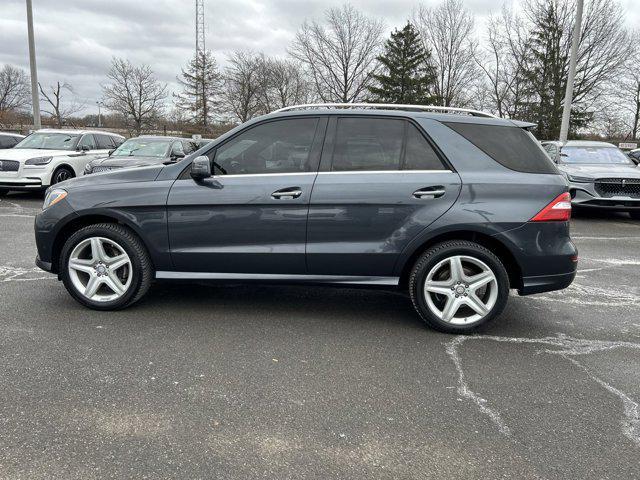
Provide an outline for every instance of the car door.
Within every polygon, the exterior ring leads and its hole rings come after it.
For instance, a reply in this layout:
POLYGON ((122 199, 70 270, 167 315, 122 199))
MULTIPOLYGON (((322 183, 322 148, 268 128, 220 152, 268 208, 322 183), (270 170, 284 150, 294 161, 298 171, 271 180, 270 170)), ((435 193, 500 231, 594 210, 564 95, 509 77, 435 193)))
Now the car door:
POLYGON ((76 176, 83 175, 87 163, 95 159, 103 157, 108 155, 108 150, 104 151, 98 150, 97 142, 93 134, 87 134, 82 134, 77 146, 78 152, 69 155, 69 161, 74 169, 76 176))
POLYGON ((297 118, 276 119, 250 126, 208 152, 214 174, 211 178, 197 182, 190 177, 187 171, 175 182, 168 197, 169 233, 172 259, 176 270, 186 272, 232 273, 249 274, 305 274, 305 242, 308 207, 312 186, 316 175, 326 120, 318 116, 304 116, 297 118))
POLYGON ((451 207, 460 192, 460 178, 449 166, 422 129, 412 122, 398 117, 392 118, 345 116, 332 119, 329 125, 320 170, 312 191, 308 220, 307 261, 309 274, 334 275, 391 276, 398 256, 408 242, 451 207))

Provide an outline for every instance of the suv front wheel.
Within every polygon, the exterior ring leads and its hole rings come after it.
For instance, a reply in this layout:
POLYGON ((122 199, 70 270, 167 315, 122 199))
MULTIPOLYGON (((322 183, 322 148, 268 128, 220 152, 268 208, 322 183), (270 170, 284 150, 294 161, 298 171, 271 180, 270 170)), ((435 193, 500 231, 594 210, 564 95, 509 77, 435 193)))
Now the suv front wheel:
POLYGON ((106 223, 87 226, 79 230, 68 239, 63 247, 60 259, 60 270, 64 285, 74 299, 85 306, 98 310, 114 310, 124 308, 138 301, 149 289, 153 276, 153 269, 147 250, 140 240, 130 229, 117 224, 106 223))
POLYGON ((409 291, 415 309, 428 326, 440 331, 450 333, 468 333, 499 315, 503 310, 508 299, 509 283, 507 272, 498 257, 482 246, 473 242, 460 240, 452 240, 433 246, 420 256, 412 269, 409 281, 409 291))

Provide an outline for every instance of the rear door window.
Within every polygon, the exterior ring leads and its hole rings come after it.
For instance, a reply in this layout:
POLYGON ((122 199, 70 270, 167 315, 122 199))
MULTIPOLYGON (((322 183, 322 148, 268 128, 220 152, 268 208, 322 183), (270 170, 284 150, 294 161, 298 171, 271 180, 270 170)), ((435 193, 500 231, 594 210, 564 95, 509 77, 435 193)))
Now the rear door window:
POLYGON ((99 135, 94 135, 96 138, 97 148, 100 149, 104 149, 108 150, 114 148, 114 145, 112 141, 110 136, 106 135, 102 135, 98 134, 99 135))
POLYGON ((537 143, 533 135, 516 126, 489 125, 485 124, 450 122, 445 122, 445 124, 499 163, 509 169, 525 173, 550 174, 557 174, 558 172, 554 164, 537 143))
POLYGON ((402 147, 404 132, 404 120, 389 119, 365 118, 353 117, 355 118, 342 118, 338 120, 335 146, 333 154, 332 171, 361 171, 400 170, 402 147))

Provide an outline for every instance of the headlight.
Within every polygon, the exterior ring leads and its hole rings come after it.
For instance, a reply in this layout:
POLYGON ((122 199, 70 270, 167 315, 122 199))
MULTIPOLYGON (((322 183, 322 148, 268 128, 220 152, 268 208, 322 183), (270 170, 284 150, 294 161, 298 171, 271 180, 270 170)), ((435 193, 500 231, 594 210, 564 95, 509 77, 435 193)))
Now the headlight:
POLYGON ((570 182, 581 183, 593 183, 594 179, 586 177, 583 177, 571 175, 567 175, 568 179, 570 182))
POLYGON ((25 165, 45 165, 51 162, 51 161, 53 157, 49 156, 50 157, 37 157, 26 160, 25 165))
POLYGON ((43 206, 43 210, 47 209, 60 201, 66 197, 68 193, 66 190, 60 189, 53 189, 46 194, 43 206))

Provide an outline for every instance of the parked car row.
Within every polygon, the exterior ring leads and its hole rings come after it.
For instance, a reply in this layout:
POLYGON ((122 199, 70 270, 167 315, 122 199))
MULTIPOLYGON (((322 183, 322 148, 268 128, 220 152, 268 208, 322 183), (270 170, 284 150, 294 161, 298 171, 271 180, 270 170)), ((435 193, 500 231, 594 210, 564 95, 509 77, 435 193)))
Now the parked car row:
POLYGON ((77 130, 41 129, 26 137, 15 134, 0 134, 0 144, 5 146, 0 152, 0 195, 13 191, 43 190, 50 186, 78 176, 118 169, 176 162, 205 145, 210 140, 197 140, 173 137, 149 136, 127 139, 120 135, 103 131, 77 130))
POLYGON ((640 219, 640 169, 632 160, 613 144, 595 141, 568 141, 564 143, 556 141, 544 141, 542 146, 567 179, 573 206, 581 208, 594 208, 628 212, 632 218, 640 219))

